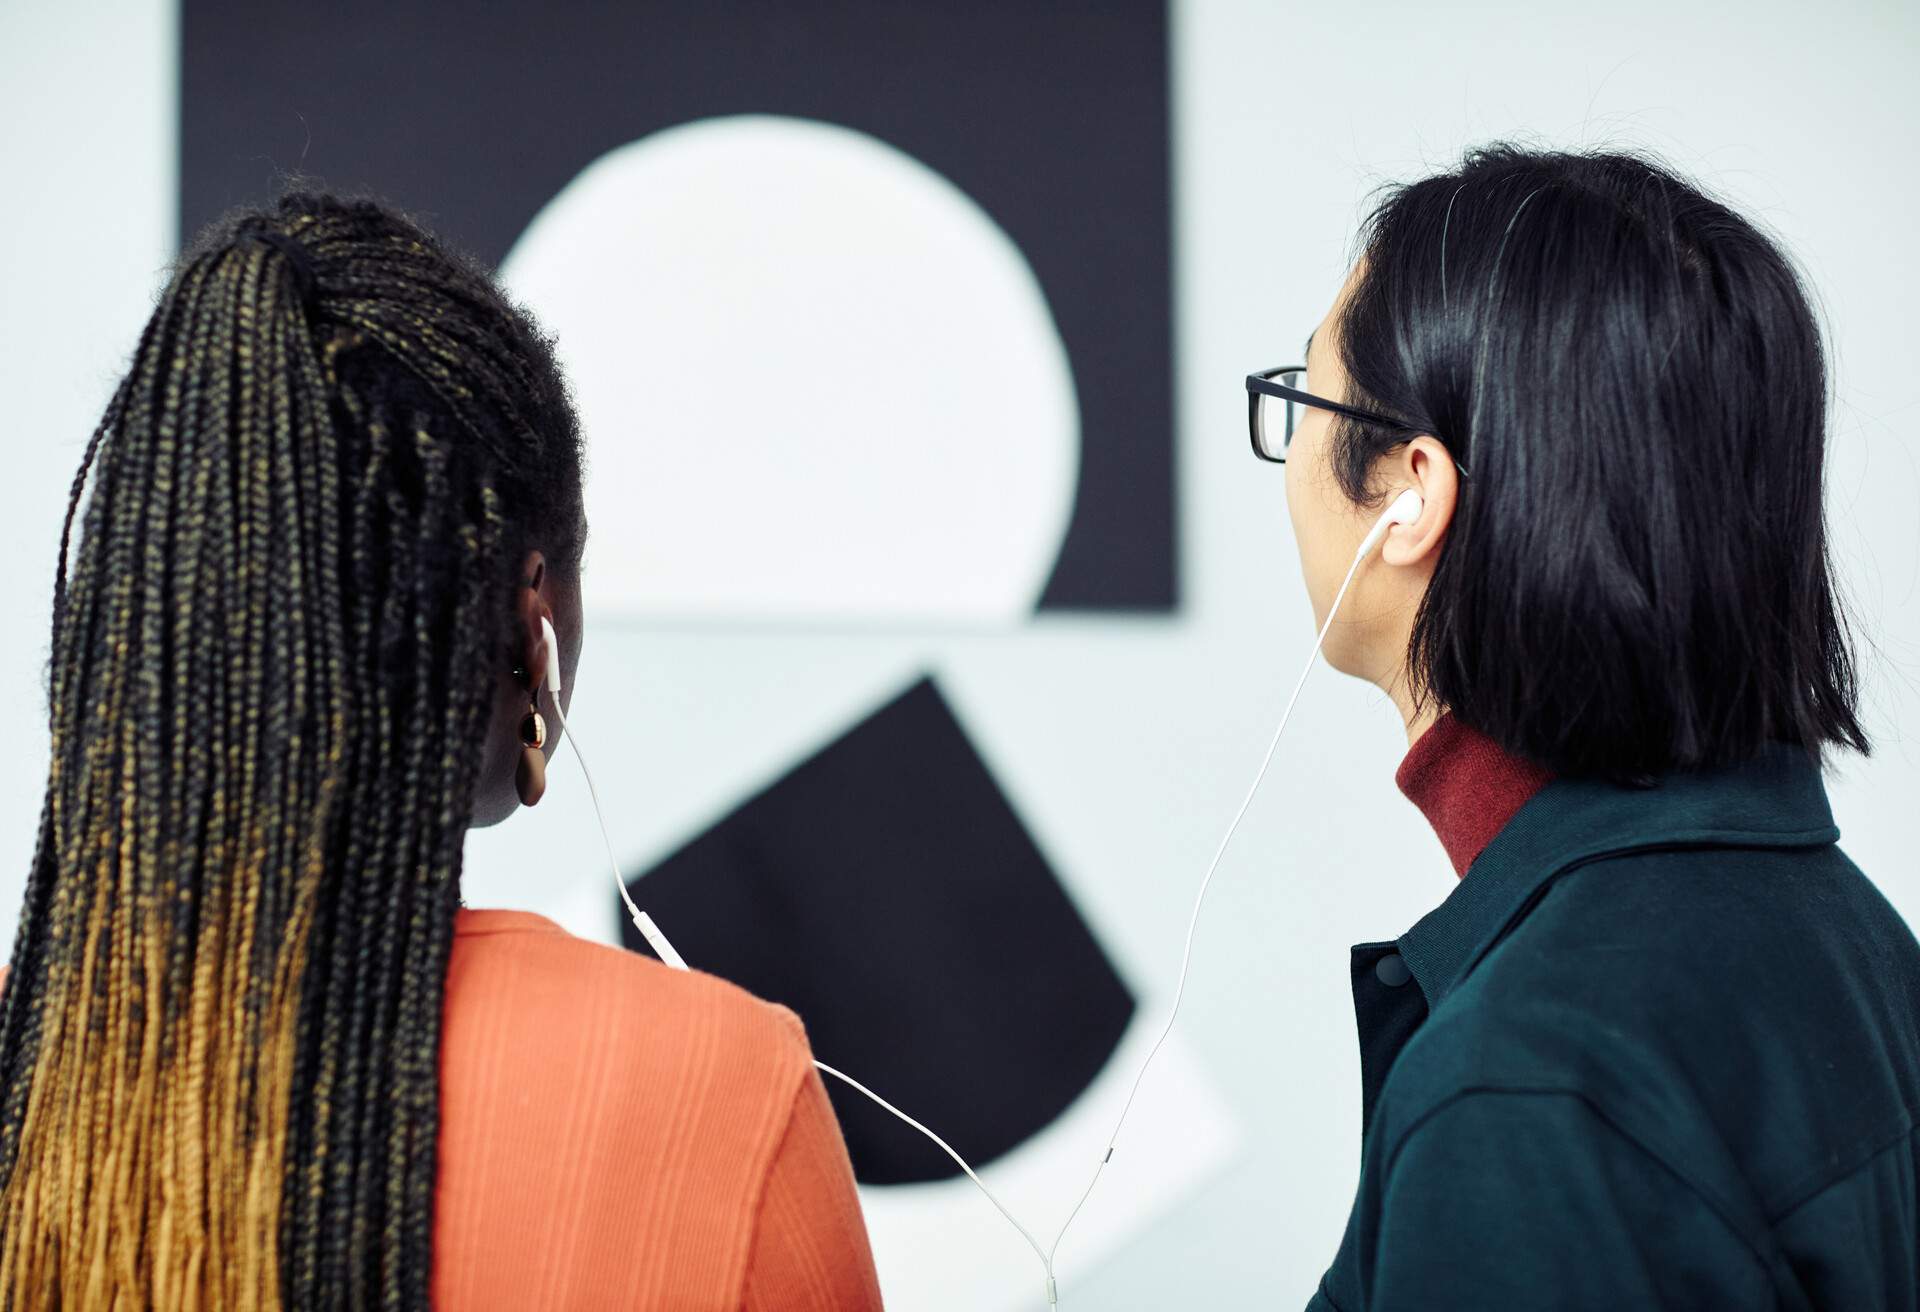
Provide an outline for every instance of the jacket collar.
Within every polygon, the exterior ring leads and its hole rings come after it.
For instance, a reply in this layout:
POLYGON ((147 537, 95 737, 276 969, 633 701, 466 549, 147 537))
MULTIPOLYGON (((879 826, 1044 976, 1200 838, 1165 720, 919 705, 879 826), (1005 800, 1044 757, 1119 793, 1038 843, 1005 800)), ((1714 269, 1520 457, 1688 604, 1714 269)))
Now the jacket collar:
POLYGON ((1630 788, 1592 780, 1556 779, 1529 800, 1484 849, 1446 900, 1397 940, 1397 948, 1432 1009, 1451 992, 1555 877, 1587 862, 1626 852, 1690 846, 1820 846, 1839 839, 1816 760, 1804 749, 1776 743, 1750 762, 1727 768, 1667 775, 1651 788, 1630 788))

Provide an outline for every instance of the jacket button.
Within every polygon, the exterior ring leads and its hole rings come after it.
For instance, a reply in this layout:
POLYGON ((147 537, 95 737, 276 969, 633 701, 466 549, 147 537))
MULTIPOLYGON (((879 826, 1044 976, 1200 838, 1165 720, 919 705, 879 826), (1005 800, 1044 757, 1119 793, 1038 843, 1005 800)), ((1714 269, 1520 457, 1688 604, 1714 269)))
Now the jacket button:
POLYGON ((1411 974, 1403 959, 1398 954, 1388 954, 1378 960, 1375 967, 1375 974, 1382 983, 1390 987, 1398 987, 1404 985, 1411 978, 1411 974))

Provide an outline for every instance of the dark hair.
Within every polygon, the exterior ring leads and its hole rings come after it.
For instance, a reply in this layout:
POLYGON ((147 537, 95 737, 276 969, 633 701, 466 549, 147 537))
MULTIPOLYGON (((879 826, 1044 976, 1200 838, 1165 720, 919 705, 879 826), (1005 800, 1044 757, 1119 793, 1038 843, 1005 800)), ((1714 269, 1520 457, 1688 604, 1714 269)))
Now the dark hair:
POLYGON ((579 429, 549 343, 480 268, 382 204, 301 193, 215 223, 181 258, 74 479, 56 586, 49 679, 52 764, 0 1021, 0 1297, 9 1307, 87 1304, 427 1308, 437 1131, 439 1033, 461 858, 511 616, 510 594, 525 548, 538 545, 561 571, 577 568, 584 535, 579 429), (94 481, 69 581, 66 546, 89 467, 94 481))
POLYGON ((1349 498, 1378 505, 1374 462, 1419 432, 1434 435, 1469 473, 1412 633, 1409 666, 1414 694, 1554 772, 1630 780, 1750 758, 1771 741, 1868 749, 1856 712, 1855 665, 1830 569, 1822 506, 1828 383, 1821 339, 1803 284, 1779 247, 1742 216, 1640 153, 1537 151, 1503 143, 1470 150, 1456 170, 1390 189, 1361 227, 1362 262, 1338 327, 1338 355, 1353 386, 1347 402, 1406 420, 1405 431, 1340 418, 1333 431, 1333 468, 1349 498))

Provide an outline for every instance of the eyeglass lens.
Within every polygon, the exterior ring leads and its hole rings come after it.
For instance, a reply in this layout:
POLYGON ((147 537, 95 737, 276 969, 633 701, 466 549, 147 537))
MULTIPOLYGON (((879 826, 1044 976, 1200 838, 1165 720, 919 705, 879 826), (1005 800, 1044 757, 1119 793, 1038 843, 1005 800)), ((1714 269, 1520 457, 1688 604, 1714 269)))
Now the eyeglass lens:
MULTIPOLYGON (((1303 407, 1293 400, 1262 395, 1258 399, 1260 410, 1255 426, 1262 454, 1271 460, 1284 460, 1303 407)), ((1304 370, 1288 370, 1271 375, 1272 381, 1288 387, 1304 390, 1304 370)))

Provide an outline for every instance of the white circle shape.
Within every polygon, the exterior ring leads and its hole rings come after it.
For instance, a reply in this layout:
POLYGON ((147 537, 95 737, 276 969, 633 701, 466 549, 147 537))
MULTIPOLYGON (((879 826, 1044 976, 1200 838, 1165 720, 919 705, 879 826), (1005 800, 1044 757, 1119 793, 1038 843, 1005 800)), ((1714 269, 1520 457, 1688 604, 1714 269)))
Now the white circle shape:
POLYGON ((652 619, 1013 625, 1031 613, 1050 575, 1071 512, 1079 459, 1079 419, 1070 365, 1041 288, 1019 249, 976 203, 928 166, 864 133, 815 121, 742 115, 676 126, 607 153, 580 173, 537 215, 502 264, 502 282, 554 335, 587 434, 589 537, 583 591, 596 613, 652 619))

